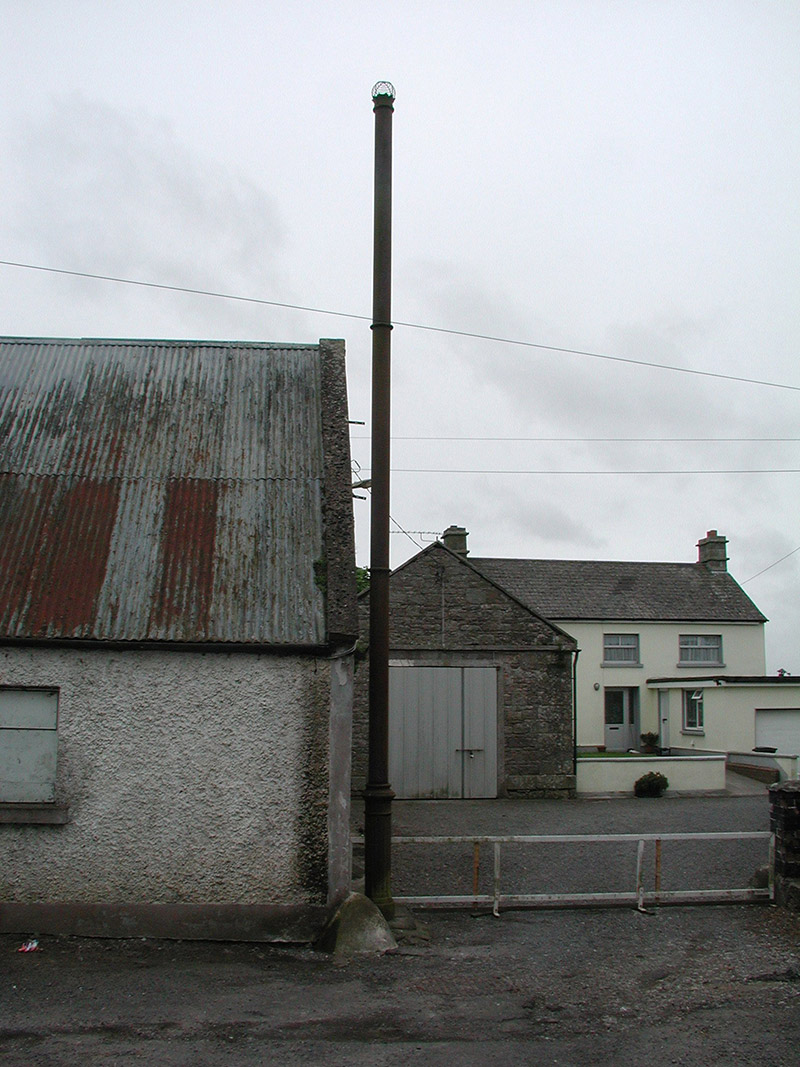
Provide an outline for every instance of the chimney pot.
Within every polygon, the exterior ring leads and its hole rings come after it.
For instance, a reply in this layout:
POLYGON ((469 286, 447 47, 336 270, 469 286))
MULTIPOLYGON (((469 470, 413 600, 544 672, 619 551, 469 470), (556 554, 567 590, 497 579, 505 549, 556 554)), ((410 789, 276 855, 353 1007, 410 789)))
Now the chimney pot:
POLYGON ((451 551, 464 557, 468 555, 467 543, 468 531, 462 527, 452 525, 445 530, 441 536, 442 543, 451 551))

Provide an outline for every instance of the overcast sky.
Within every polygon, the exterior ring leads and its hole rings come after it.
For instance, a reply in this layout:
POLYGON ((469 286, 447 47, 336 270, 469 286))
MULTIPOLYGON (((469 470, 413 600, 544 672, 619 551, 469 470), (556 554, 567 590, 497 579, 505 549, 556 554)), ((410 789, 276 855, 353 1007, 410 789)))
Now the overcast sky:
MULTIPOLYGON (((800 306, 800 5, 794 0, 584 0, 400 3, 140 0, 0 0, 0 259, 119 276, 366 316, 371 308, 373 82, 389 78, 397 90, 394 123, 394 314, 395 320, 772 383, 760 385, 399 326, 393 332, 393 517, 421 545, 453 522, 467 526, 473 555, 694 561, 697 540, 714 527, 729 538, 730 569, 767 617, 768 670, 800 671, 800 551, 748 581, 800 545, 800 306)), ((367 321, 0 267, 1 333, 12 335, 247 339, 308 342, 327 336, 346 338, 351 412, 354 458, 368 477, 370 333, 367 321)), ((368 564, 368 501, 355 500, 358 560, 368 564)), ((394 533, 391 546, 395 566, 418 549, 406 535, 394 533)))

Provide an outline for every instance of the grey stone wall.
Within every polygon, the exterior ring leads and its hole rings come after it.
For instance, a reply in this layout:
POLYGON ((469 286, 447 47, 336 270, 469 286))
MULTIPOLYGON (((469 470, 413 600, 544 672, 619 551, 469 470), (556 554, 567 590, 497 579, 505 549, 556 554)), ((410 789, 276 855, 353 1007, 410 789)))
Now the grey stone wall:
MULTIPOLYGON (((499 667, 501 680, 498 713, 498 779, 500 796, 554 797, 574 795, 572 727, 572 639, 530 611, 437 543, 407 563, 391 576, 390 658, 418 665, 465 666, 477 663, 499 667)), ((361 662, 356 670, 353 733, 353 785, 356 790, 364 787, 367 771, 368 659, 361 662)), ((360 632, 365 643, 369 636, 369 594, 360 599, 360 632)))
POLYGON ((777 904, 795 911, 800 910, 800 781, 791 780, 773 785, 769 789, 771 821, 771 829, 775 836, 774 864, 775 898, 777 904))

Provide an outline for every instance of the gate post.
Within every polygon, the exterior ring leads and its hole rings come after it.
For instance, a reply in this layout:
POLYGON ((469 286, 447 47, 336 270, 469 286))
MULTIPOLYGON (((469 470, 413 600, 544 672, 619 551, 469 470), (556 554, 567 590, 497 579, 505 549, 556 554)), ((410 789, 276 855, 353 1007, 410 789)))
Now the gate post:
POLYGON ((791 780, 775 784, 769 787, 771 829, 774 835, 774 880, 776 904, 791 910, 800 910, 800 780, 791 780))

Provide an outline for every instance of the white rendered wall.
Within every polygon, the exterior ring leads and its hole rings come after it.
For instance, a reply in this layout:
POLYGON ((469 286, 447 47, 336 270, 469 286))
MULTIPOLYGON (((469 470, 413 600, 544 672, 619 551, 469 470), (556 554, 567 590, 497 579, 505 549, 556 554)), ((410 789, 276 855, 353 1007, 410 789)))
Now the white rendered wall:
POLYGON ((800 682, 796 685, 711 685, 703 686, 703 713, 704 725, 702 733, 682 731, 682 696, 680 688, 669 688, 670 747, 699 751, 726 752, 750 752, 755 744, 755 717, 757 708, 800 708, 800 682))
POLYGON ((726 767, 725 756, 717 755, 692 757, 625 757, 579 758, 577 762, 577 793, 632 793, 635 781, 646 773, 659 772, 667 777, 670 791, 721 791, 725 789, 726 779, 726 767))
POLYGON ((644 685, 648 678, 685 676, 690 677, 704 674, 761 675, 765 674, 764 624, 635 623, 605 622, 574 622, 566 620, 554 620, 577 640, 580 650, 577 671, 577 745, 602 745, 604 741, 604 689, 608 687, 639 687, 641 731, 658 731, 657 694, 644 685), (679 634, 721 634, 724 666, 695 664, 690 667, 678 666, 679 634), (639 634, 640 667, 602 667, 604 633, 639 634))
POLYGON ((56 803, 69 805, 69 822, 63 826, 0 825, 0 902, 326 904, 328 852, 330 662, 321 658, 256 654, 129 651, 111 652, 17 647, 0 649, 0 686, 54 686, 60 688, 56 803))

